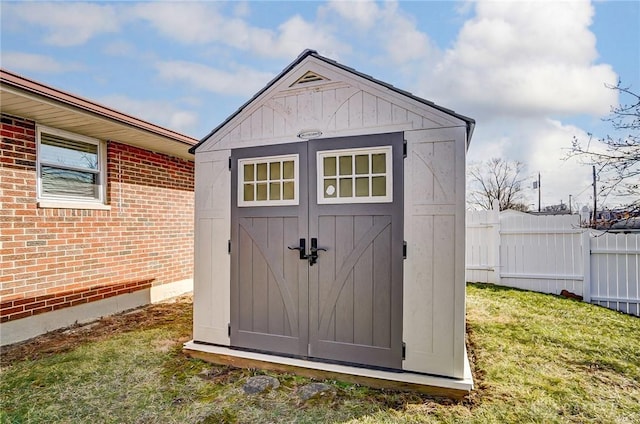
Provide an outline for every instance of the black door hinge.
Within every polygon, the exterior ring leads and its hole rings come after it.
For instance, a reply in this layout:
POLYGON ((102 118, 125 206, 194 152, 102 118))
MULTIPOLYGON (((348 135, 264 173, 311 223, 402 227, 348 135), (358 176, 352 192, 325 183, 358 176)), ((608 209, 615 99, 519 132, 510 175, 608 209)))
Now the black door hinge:
POLYGON ((408 154, 408 147, 407 140, 404 140, 403 143, 403 158, 406 158, 408 154))
POLYGON ((232 159, 230 156, 228 159, 228 168, 231 172, 232 166, 232 159))
POLYGON ((407 242, 405 241, 403 241, 403 259, 406 259, 407 257, 407 242))
POLYGON ((406 358, 406 343, 404 342, 402 342, 402 359, 405 360, 406 358))
POLYGON ((228 240, 228 254, 231 254, 231 240, 228 240))
POLYGON ((232 324, 228 323, 228 335, 230 338, 231 334, 231 325, 232 324))

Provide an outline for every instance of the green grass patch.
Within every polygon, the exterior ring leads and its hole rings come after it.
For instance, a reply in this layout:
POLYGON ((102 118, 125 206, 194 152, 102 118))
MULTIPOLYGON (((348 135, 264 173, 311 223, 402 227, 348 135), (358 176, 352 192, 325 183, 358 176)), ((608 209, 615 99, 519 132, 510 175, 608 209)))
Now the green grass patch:
POLYGON ((152 306, 136 313, 107 318, 96 324, 46 336, 25 344, 3 349, 0 382, 0 423, 259 423, 263 422, 438 423, 503 423, 507 422, 558 423, 640 423, 640 319, 595 306, 567 299, 495 286, 470 284, 467 295, 468 346, 477 388, 467 401, 459 402, 432 398, 414 393, 379 390, 335 381, 324 381, 332 387, 325 395, 303 402, 295 393, 311 380, 293 375, 217 366, 183 356, 181 344, 191 337, 191 304, 187 301, 152 306), (241 387, 250 376, 266 373, 279 379, 281 387, 258 395, 245 395, 241 387))

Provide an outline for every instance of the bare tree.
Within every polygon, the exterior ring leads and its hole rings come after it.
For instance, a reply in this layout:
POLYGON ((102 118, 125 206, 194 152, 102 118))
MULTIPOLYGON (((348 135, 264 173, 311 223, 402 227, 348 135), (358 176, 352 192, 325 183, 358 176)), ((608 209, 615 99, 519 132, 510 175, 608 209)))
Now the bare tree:
POLYGON ((604 84, 609 89, 616 90, 621 98, 621 103, 617 106, 612 106, 610 115, 602 120, 610 122, 614 133, 595 139, 591 133, 586 144, 574 136, 571 150, 568 157, 579 157, 583 163, 595 166, 599 181, 599 197, 606 197, 612 194, 622 196, 625 206, 636 212, 640 211, 640 95, 631 91, 630 87, 624 87, 619 80, 616 86, 604 84))
POLYGON ((491 209, 494 200, 498 200, 500 210, 512 209, 523 211, 529 210, 527 206, 524 202, 523 189, 522 184, 524 179, 521 175, 524 169, 524 163, 517 161, 509 161, 498 158, 493 158, 483 163, 471 164, 468 169, 469 190, 468 195, 468 202, 473 205, 486 209, 491 209))

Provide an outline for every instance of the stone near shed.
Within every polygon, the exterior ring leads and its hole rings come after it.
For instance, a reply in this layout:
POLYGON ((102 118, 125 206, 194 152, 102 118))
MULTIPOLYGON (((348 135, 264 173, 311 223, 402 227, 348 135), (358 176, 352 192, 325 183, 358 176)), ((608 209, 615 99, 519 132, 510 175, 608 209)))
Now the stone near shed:
POLYGON ((329 391, 331 391, 331 387, 329 385, 322 383, 313 383, 303 386, 298 389, 298 396, 302 399, 300 400, 306 401, 329 391))
POLYGON ((272 388, 277 389, 280 385, 279 380, 273 377, 261 375, 262 376, 258 376, 250 377, 247 381, 243 386, 243 389, 246 394, 255 394, 260 393, 272 388))

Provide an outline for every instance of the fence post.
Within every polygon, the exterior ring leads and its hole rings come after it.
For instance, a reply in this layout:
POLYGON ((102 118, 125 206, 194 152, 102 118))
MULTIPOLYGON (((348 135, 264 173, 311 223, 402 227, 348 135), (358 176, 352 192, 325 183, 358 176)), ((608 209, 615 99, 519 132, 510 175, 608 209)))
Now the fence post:
POLYGON ((585 229, 582 234, 583 267, 583 300, 586 302, 591 303, 591 241, 590 233, 589 229, 585 229))
POLYGON ((495 198, 492 205, 491 217, 493 237, 494 243, 493 247, 494 251, 494 275, 495 279, 494 283, 499 285, 501 281, 500 245, 501 244, 500 235, 500 214, 499 201, 495 198))

